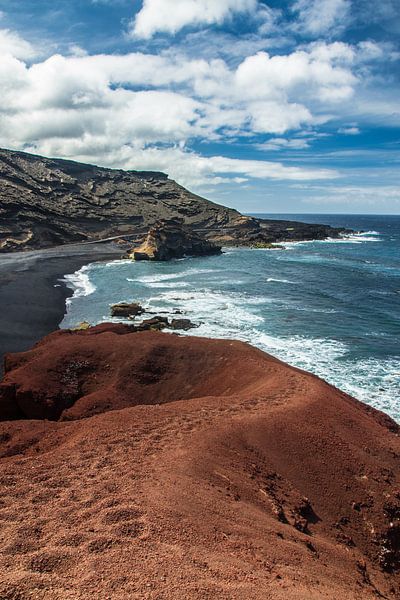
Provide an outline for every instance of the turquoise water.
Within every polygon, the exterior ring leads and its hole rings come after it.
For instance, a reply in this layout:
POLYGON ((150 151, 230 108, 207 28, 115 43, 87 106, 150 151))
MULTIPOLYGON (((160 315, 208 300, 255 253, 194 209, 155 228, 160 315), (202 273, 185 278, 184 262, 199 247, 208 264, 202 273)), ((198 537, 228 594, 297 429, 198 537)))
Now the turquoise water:
MULTIPOLYGON (((178 260, 167 263, 135 263, 124 261, 92 264, 67 277, 68 284, 74 289, 62 327, 74 326, 84 320, 94 323, 110 321, 109 304, 120 301, 138 301, 154 312, 181 310, 194 321, 202 324, 191 335, 239 339, 247 341, 296 366, 312 372, 361 400, 387 412, 400 421, 400 216, 364 216, 290 215, 291 219, 319 222, 362 230, 366 233, 337 241, 285 243, 285 250, 227 249, 222 256, 178 260)), ((289 215, 273 215, 286 219, 289 215)))

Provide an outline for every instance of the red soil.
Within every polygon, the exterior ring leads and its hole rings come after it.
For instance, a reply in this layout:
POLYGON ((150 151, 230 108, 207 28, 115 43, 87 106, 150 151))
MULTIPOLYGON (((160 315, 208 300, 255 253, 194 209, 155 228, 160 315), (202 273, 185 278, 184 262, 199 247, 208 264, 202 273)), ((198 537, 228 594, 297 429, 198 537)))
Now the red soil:
POLYGON ((315 377, 291 367, 243 343, 183 337, 156 332, 132 333, 127 326, 108 325, 81 332, 58 332, 47 337, 30 352, 6 357, 7 372, 0 391, 0 417, 17 419, 0 423, 0 524, 0 600, 137 599, 177 600, 186 599, 371 599, 400 597, 400 430, 388 417, 359 403, 315 377))

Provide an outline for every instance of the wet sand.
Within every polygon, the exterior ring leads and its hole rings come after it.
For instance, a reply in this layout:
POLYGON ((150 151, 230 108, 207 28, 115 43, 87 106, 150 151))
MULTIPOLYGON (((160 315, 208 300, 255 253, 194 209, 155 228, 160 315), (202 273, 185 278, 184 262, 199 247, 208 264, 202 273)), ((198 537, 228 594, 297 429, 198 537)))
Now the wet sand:
POLYGON ((3 357, 5 353, 25 351, 45 335, 57 329, 65 313, 65 300, 73 293, 61 280, 65 274, 72 273, 86 264, 99 260, 118 258, 121 254, 121 249, 111 243, 100 243, 98 244, 79 244, 58 247, 46 250, 5 254, 0 254, 0 376, 3 372, 3 357))

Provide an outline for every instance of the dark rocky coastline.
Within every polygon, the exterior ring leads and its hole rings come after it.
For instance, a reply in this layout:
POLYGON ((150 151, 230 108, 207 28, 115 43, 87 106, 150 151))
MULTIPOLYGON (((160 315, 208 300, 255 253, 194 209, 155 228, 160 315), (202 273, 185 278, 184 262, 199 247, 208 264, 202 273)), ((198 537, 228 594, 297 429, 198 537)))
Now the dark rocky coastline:
POLYGON ((324 225, 314 225, 288 221, 266 220, 242 215, 237 211, 209 201, 192 193, 168 178, 165 173, 130 171, 101 168, 71 161, 45 158, 21 152, 0 149, 0 252, 10 252, 51 247, 66 244, 112 238, 124 237, 134 243, 141 243, 150 227, 162 219, 179 219, 194 232, 220 245, 261 245, 287 240, 306 240, 340 236, 344 230, 324 225))

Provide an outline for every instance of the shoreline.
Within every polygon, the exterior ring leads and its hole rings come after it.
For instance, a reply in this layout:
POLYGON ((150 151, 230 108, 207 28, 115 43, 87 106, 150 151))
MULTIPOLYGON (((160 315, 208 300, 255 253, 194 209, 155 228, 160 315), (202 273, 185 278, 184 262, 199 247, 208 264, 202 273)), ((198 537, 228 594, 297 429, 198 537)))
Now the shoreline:
MULTIPOLYGON (((76 292, 75 287, 86 283, 78 277, 71 287, 69 281, 62 281, 67 274, 72 274, 94 263, 102 261, 120 261, 122 250, 117 244, 104 241, 95 245, 87 243, 61 246, 44 250, 0 255, 0 354, 26 351, 48 334, 58 329, 68 311, 69 299, 76 293, 82 297, 86 286, 82 285, 82 292, 76 292)), ((282 350, 279 331, 276 336, 264 340, 262 327, 256 340, 252 332, 251 337, 231 330, 230 339, 242 339, 287 363, 315 374, 340 389, 364 402, 382 410, 399 421, 400 417, 393 399, 396 382, 390 358, 380 367, 373 358, 365 366, 361 360, 348 364, 349 371, 342 377, 336 358, 345 353, 347 340, 342 343, 336 340, 335 334, 331 339, 328 332, 324 337, 328 344, 323 344, 321 355, 322 359, 315 362, 314 356, 320 340, 299 350, 295 338, 287 351, 282 350), (361 374, 366 367, 371 375, 371 385, 361 386, 356 370, 360 361, 361 374)), ((85 303, 86 309, 68 319, 65 327, 75 327, 80 321, 87 320, 96 323, 96 308, 92 316, 91 299, 85 303)), ((374 236, 379 234, 371 228, 356 240, 335 240, 335 244, 366 242, 383 240, 374 236)), ((226 338, 224 334, 215 333, 207 328, 201 335, 212 338, 226 338)), ((305 242, 294 242, 294 246, 318 242, 323 246, 332 240, 314 240, 305 242)), ((135 290, 135 298, 141 298, 140 290, 135 290)), ((1 356, 0 365, 0 379, 2 374, 3 361, 1 356)), ((314 336, 305 334, 308 341, 312 342, 314 336)), ((203 323, 207 318, 201 315, 198 319, 203 323)), ((219 326, 226 326, 225 317, 219 326)), ((193 312, 191 318, 196 321, 193 312)), ((127 294, 122 293, 121 299, 127 294)))
POLYGON ((90 245, 82 244, 63 246, 38 251, 14 253, 0 255, 0 378, 3 374, 5 353, 26 351, 46 335, 57 329, 66 312, 66 300, 73 295, 73 292, 62 279, 66 274, 72 273, 84 266, 93 262, 118 258, 121 254, 121 249, 112 244, 99 243, 90 245))

